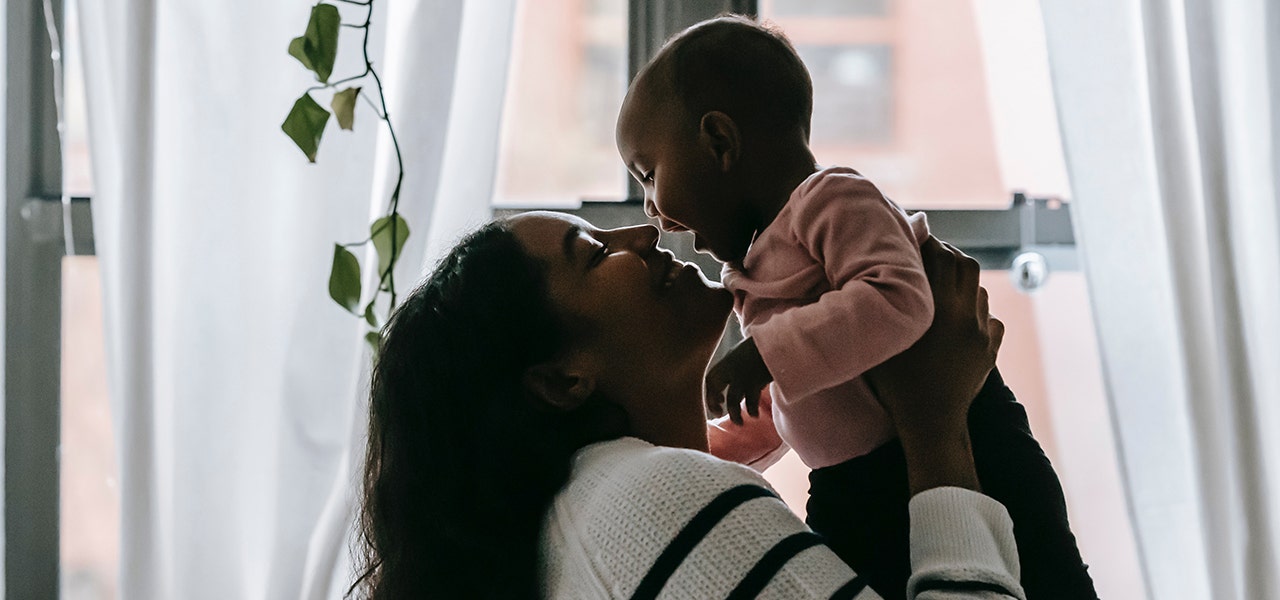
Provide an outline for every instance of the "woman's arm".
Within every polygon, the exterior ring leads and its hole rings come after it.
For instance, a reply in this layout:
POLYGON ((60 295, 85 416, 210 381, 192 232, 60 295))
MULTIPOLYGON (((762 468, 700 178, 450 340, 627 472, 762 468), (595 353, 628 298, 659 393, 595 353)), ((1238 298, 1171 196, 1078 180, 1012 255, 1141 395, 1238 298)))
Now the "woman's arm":
MULTIPOLYGON (((807 599, 812 598, 854 598, 866 600, 880 597, 779 500, 770 496, 756 496, 732 509, 694 545, 692 551, 666 582, 675 597, 807 599)), ((1011 521, 1001 504, 976 492, 954 488, 938 488, 916 496, 911 502, 913 571, 907 597, 919 600, 955 600, 981 598, 1024 598, 1018 582, 1018 562, 1011 521)), ((718 502, 732 495, 743 495, 743 488, 734 488, 717 498, 718 502)))
MULTIPOLYGON (((705 597, 798 598, 875 598, 879 597, 771 492, 758 473, 692 450, 633 447, 627 460, 596 462, 576 483, 589 493, 578 506, 593 508, 585 512, 557 510, 550 529, 565 532, 565 545, 583 544, 582 551, 565 553, 592 562, 573 571, 595 573, 600 579, 591 588, 611 590, 610 596, 620 598, 705 597)), ((920 495, 912 500, 914 587, 910 597, 925 600, 991 598, 994 590, 1007 590, 994 597, 1021 598, 1011 523, 1002 505, 976 492, 946 487, 920 495)))
POLYGON ((867 378, 895 425, 903 446, 911 491, 911 574, 907 595, 917 598, 952 597, 965 591, 978 590, 971 574, 980 573, 992 593, 1022 597, 1017 549, 1008 512, 996 501, 982 495, 968 436, 967 410, 993 367, 1004 332, 1003 324, 989 314, 987 292, 979 286, 979 264, 950 245, 931 237, 921 248, 935 306, 934 321, 923 337, 907 350, 872 370, 867 378), (969 563, 956 572, 956 561, 969 563))
POLYGON ((1004 332, 1003 324, 989 314, 987 292, 978 285, 980 269, 977 262, 948 244, 931 237, 921 248, 925 269, 930 281, 935 308, 933 323, 922 338, 905 351, 868 372, 868 381, 893 422, 904 447, 912 494, 937 487, 951 486, 980 491, 969 441, 967 418, 968 408, 993 367, 1004 332))

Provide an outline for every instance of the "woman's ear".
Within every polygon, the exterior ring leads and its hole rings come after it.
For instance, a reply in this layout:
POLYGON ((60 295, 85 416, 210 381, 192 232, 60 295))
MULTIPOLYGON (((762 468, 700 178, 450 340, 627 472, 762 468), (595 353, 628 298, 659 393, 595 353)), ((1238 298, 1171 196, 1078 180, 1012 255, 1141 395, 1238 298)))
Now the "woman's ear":
POLYGON ((741 139, 739 130, 733 119, 723 112, 712 111, 703 115, 700 124, 699 139, 704 148, 712 154, 722 172, 729 172, 737 162, 741 149, 741 139))
POLYGON ((522 383, 527 390, 546 407, 554 410, 568 412, 579 408, 591 395, 595 390, 594 379, 578 370, 564 368, 561 364, 545 363, 527 369, 522 378, 522 383))

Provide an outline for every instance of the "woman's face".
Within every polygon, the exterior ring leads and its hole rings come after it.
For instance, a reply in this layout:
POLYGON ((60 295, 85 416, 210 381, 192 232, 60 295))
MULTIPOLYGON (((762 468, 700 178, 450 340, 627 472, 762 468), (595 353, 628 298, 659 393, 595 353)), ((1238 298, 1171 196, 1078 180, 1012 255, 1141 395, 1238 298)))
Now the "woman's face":
POLYGON ((700 396, 702 374, 722 332, 732 302, 730 294, 719 285, 708 281, 695 265, 675 260, 670 252, 657 248, 658 229, 647 225, 601 231, 582 219, 560 213, 534 212, 511 218, 511 230, 529 254, 546 265, 548 289, 552 304, 570 329, 568 354, 593 378, 594 392, 626 409, 635 434, 645 439, 645 428, 697 428, 706 431, 700 396), (679 425, 664 421, 679 419, 679 425))

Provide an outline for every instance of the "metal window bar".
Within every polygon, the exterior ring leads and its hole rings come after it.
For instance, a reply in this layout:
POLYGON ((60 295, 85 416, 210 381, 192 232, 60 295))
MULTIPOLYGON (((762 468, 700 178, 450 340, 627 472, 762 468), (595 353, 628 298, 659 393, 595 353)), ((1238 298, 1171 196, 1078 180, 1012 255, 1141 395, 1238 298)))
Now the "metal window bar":
POLYGON ((4 369, 4 594, 14 598, 57 598, 59 594, 59 483, 58 452, 60 425, 61 260, 68 250, 63 233, 68 223, 76 234, 74 252, 93 253, 87 199, 64 199, 55 89, 58 75, 51 43, 62 31, 63 1, 47 2, 7 2, 4 6, 3 46, 6 84, 3 96, 4 150, 4 369))

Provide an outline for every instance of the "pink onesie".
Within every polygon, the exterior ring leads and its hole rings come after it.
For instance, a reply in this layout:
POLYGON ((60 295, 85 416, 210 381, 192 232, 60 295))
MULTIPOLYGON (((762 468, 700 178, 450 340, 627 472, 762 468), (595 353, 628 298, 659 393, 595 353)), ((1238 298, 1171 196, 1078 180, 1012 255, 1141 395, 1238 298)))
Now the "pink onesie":
POLYGON ((931 325, 933 313, 932 297, 918 247, 930 235, 924 213, 908 215, 853 169, 832 166, 812 174, 792 194, 773 222, 758 235, 740 265, 725 265, 722 281, 733 292, 736 311, 746 335, 752 337, 775 380, 770 386, 777 432, 810 468, 828 467, 865 454, 893 438, 893 427, 861 376, 868 370, 911 346, 931 325))

